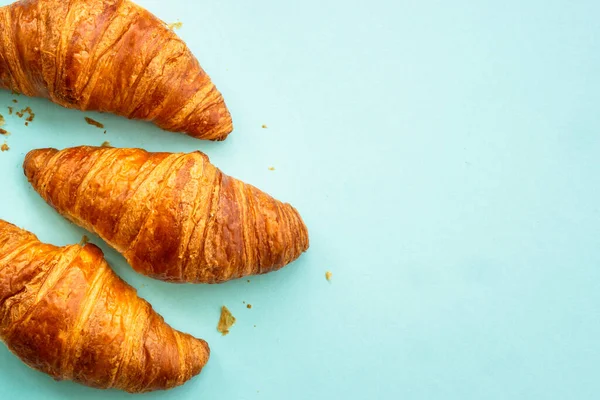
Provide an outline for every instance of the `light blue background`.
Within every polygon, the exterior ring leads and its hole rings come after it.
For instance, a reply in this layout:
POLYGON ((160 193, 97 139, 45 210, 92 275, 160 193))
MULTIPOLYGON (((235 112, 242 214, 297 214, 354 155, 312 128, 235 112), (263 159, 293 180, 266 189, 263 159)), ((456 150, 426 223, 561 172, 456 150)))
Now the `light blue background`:
MULTIPOLYGON (((202 149, 219 168, 297 206, 309 227, 312 248, 298 262, 275 274, 213 286, 176 286, 151 280, 133 272, 118 254, 94 237, 116 270, 175 327, 208 340, 213 356, 200 377, 173 391, 143 395, 143 399, 597 399, 600 394, 598 367, 600 360, 600 193, 598 189, 600 140, 600 3, 596 1, 519 0, 497 1, 374 0, 368 1, 307 0, 303 1, 255 0, 138 1, 167 22, 183 21, 182 35, 224 95, 233 114, 236 130, 225 143, 207 143, 123 118, 65 110, 44 100, 19 98, 20 106, 30 105, 37 117, 29 127, 5 113, 13 96, 0 92, 0 111, 7 119, 9 152, 0 153, 1 181, 0 216, 38 234, 42 240, 61 245, 79 241, 84 232, 64 221, 31 190, 20 169, 24 154, 34 147, 97 145, 108 139, 114 146, 141 146, 149 150, 187 151, 202 149), (239 320, 227 337, 221 337, 215 329, 223 303, 239 320), (84 123, 84 114, 106 123, 108 134, 84 123), (333 271, 332 282, 325 281, 325 271, 333 271)), ((23 365, 2 346, 0 350, 0 399, 122 399, 130 396, 116 391, 103 392, 67 382, 57 383, 23 365)))

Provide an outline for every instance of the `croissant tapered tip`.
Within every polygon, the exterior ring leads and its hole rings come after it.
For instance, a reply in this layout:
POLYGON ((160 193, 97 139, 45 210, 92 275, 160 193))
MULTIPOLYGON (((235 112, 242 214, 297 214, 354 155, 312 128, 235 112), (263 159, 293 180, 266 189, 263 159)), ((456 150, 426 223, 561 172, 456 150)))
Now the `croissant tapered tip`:
POLYGON ((307 251, 309 247, 309 238, 308 231, 307 227, 299 213, 296 208, 286 203, 287 211, 289 214, 288 218, 291 222, 291 226, 295 226, 295 229, 291 228, 289 229, 293 229, 293 241, 290 245, 295 249, 292 258, 285 263, 290 262, 296 259, 301 256, 301 254, 307 251))
POLYGON ((215 109, 211 111, 213 115, 218 121, 216 125, 215 134, 215 141, 222 141, 226 139, 233 130, 233 124, 231 115, 223 100, 215 109))
POLYGON ((32 182, 35 180, 39 172, 47 165, 48 161, 52 156, 58 152, 58 149, 48 148, 43 149, 35 149, 30 151, 26 156, 23 165, 24 172, 29 181, 32 182))
POLYGON ((199 374, 208 361, 210 357, 210 350, 209 346, 207 342, 201 339, 192 338, 192 351, 194 359, 193 376, 199 374))
MULTIPOLYGON (((199 122, 194 124, 187 120, 188 127, 187 132, 190 135, 198 138, 216 141, 224 141, 233 130, 233 124, 231 115, 222 99, 220 101, 195 115, 191 119, 199 122)), ((183 127, 179 129, 184 129, 183 127)))
POLYGON ((294 214, 296 219, 299 226, 299 233, 298 238, 300 247, 302 252, 306 252, 310 246, 310 242, 309 238, 308 229, 304 221, 299 213, 295 207, 290 206, 294 214))

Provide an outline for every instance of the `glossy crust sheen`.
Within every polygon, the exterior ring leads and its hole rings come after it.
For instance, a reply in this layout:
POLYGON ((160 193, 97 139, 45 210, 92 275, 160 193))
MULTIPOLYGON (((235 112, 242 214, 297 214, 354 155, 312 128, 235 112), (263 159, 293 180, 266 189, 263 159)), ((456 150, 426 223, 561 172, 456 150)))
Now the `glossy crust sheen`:
POLYGON ((108 266, 101 251, 93 244, 58 247, 40 242, 36 236, 0 219, 0 337, 14 354, 31 367, 46 373, 58 380, 72 380, 82 384, 102 389, 115 388, 131 392, 141 392, 171 388, 182 384, 199 373, 209 358, 209 348, 205 342, 171 328, 152 308, 149 303, 138 297, 135 290, 119 278, 108 266))
POLYGON ((139 272, 161 280, 174 282, 215 283, 254 274, 261 274, 278 269, 299 257, 308 247, 308 233, 300 215, 291 205, 280 202, 252 186, 227 176, 210 163, 207 156, 199 152, 185 153, 150 153, 140 149, 77 147, 63 150, 49 149, 32 150, 27 156, 24 163, 25 174, 38 193, 59 212, 77 224, 95 232, 126 257, 129 263, 139 272))
POLYGON ((129 118, 151 121, 166 130, 185 133, 201 139, 222 140, 232 131, 232 124, 230 115, 220 94, 183 41, 161 21, 146 10, 128 0, 24 0, 0 8, 0 87, 27 95, 47 98, 65 107, 116 113, 129 118))

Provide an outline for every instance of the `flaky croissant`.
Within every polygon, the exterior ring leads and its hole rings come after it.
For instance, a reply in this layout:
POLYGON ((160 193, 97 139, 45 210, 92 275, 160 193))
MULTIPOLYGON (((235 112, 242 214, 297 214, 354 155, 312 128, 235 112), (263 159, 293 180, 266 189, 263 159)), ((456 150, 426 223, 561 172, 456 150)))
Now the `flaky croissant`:
POLYGON ((252 186, 225 175, 209 162, 208 157, 200 152, 186 153, 151 153, 138 149, 76 147, 59 151, 55 149, 42 149, 29 152, 24 163, 25 174, 37 192, 60 213, 75 223, 97 234, 126 257, 131 266, 139 272, 158 279, 174 282, 217 283, 253 274, 261 274, 278 269, 300 256, 308 247, 308 233, 300 215, 291 205, 280 202, 252 186))
POLYGON ((30 96, 43 97, 65 107, 114 113, 129 118, 151 121, 166 130, 185 133, 201 139, 222 140, 232 131, 232 121, 221 95, 183 41, 161 21, 145 9, 128 0, 22 0, 0 9, 0 87, 30 96))
POLYGON ((70 380, 101 389, 115 388, 131 392, 141 392, 171 388, 182 384, 199 373, 208 360, 209 348, 204 341, 174 330, 154 311, 149 303, 137 296, 136 291, 117 276, 107 264, 100 249, 91 244, 60 247, 42 243, 32 234, 0 219, 0 337, 14 354, 31 367, 46 373, 58 380, 70 380))

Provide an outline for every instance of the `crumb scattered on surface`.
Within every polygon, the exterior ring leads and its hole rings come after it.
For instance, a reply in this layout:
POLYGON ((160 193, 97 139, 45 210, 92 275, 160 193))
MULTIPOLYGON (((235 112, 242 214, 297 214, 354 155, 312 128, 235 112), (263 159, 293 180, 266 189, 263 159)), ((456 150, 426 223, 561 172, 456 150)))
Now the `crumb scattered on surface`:
POLYGON ((25 124, 25 126, 29 126, 29 122, 26 121, 25 124))
POLYGON ((263 124, 262 127, 263 129, 267 129, 268 128, 266 124, 263 124))
POLYGON ((247 282, 250 283, 251 282, 248 278, 247 282))
POLYGON ((12 102, 16 104, 17 102, 18 104, 18 100, 17 99, 13 99, 12 102))
POLYGON ((4 125, 5 124, 5 120, 3 116, 0 113, 0 127, 4 125))
POLYGON ((83 235, 81 240, 80 243, 81 246, 85 246, 89 241, 89 239, 87 235, 83 235))
POLYGON ((105 129, 103 133, 106 134, 107 132, 105 129))
POLYGON ((268 168, 270 171, 274 171, 275 169, 275 167, 271 166, 268 168))
POLYGON ((101 147, 112 147, 109 141, 104 141, 101 145, 101 147))
POLYGON ((325 274, 326 279, 329 281, 331 280, 333 274, 329 271, 328 270, 325 274))
POLYGON ((1 145, 0 148, 1 151, 4 152, 9 150, 9 145, 8 147, 7 143, 5 143, 1 145))
POLYGON ((252 305, 251 304, 247 304, 247 308, 250 309, 252 308, 252 305))
POLYGON ((243 300, 243 304, 246 304, 245 300, 244 302, 243 300))
POLYGON ((104 125, 101 123, 91 118, 87 117, 85 117, 85 120, 88 124, 96 127, 102 129, 104 128, 104 125))
POLYGON ((11 115, 13 114, 13 107, 10 106, 8 107, 9 115, 11 115))
POLYGON ((29 106, 15 113, 19 118, 21 118, 26 114, 28 114, 28 117, 26 119, 27 122, 31 122, 34 120, 35 116, 35 115, 29 106))
POLYGON ((181 29, 183 25, 183 23, 179 21, 178 22, 172 23, 167 24, 167 28, 173 30, 181 29))
POLYGON ((9 132, 1 128, 0 129, 0 134, 4 135, 8 135, 9 133, 9 132))
POLYGON ((236 320, 235 318, 227 308, 227 307, 222 305, 220 318, 218 323, 217 330, 224 336, 228 334, 231 327, 235 324, 236 320))

